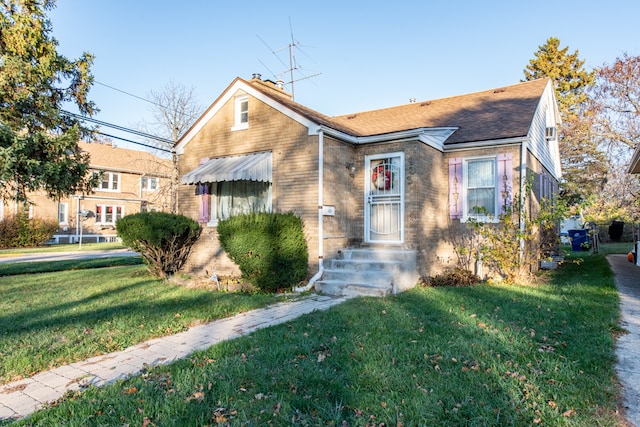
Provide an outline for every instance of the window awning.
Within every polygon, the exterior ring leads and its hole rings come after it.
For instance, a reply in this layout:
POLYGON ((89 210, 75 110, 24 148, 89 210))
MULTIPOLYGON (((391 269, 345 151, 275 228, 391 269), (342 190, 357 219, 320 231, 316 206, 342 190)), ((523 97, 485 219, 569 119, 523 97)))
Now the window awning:
POLYGON ((243 180, 265 182, 271 182, 272 176, 272 167, 271 152, 262 152, 253 154, 215 158, 208 161, 182 177, 182 184, 193 184, 243 180))

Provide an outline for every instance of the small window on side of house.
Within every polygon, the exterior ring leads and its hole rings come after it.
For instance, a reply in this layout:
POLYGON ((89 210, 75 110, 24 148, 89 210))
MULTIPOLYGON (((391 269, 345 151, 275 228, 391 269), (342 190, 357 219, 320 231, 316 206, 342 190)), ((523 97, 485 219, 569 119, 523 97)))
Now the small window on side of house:
POLYGON ((158 183, 158 178, 149 176, 143 176, 141 179, 141 189, 144 191, 154 191, 157 189, 158 183))
POLYGON ((545 139, 548 141, 552 141, 556 140, 557 136, 557 130, 555 126, 550 126, 545 128, 545 139))
POLYGON ((64 202, 60 202, 58 206, 58 220, 59 224, 63 224, 64 225, 68 224, 68 203, 64 202))
POLYGON ((248 96, 241 96, 235 98, 234 125, 232 130, 242 130, 248 128, 249 116, 249 109, 248 96))

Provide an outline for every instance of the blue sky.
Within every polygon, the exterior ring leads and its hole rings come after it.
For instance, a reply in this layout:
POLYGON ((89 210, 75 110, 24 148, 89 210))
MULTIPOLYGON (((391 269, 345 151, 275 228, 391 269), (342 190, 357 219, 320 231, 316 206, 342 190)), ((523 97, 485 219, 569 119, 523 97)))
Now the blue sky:
POLYGON ((327 115, 338 115, 404 104, 414 97, 419 101, 463 94, 516 83, 523 78, 523 70, 540 46, 550 37, 556 37, 572 52, 577 49, 588 69, 612 62, 624 53, 640 56, 640 4, 637 0, 581 1, 456 0, 374 1, 327 0, 320 2, 290 1, 147 0, 58 0, 56 8, 49 14, 61 54, 74 59, 86 50, 97 56, 92 70, 97 82, 89 95, 101 110, 96 119, 129 127, 150 119, 150 104, 102 85, 107 85, 144 98, 151 90, 158 91, 171 81, 194 89, 201 104, 206 107, 238 76, 248 79, 257 72, 264 78, 289 80, 289 46, 292 34, 300 49, 295 50, 297 64, 303 74, 295 74, 294 79, 318 74, 294 83, 296 101, 327 115))

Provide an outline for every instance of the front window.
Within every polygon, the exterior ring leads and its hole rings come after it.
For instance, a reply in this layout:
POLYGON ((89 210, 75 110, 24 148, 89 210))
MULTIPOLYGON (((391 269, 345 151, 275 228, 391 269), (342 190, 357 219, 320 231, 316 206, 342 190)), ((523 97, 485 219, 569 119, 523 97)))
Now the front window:
MULTIPOLYGON (((119 186, 120 178, 120 173, 102 171, 101 178, 98 184, 97 190, 108 191, 119 191, 120 185, 119 186)), ((101 172, 94 172, 94 176, 99 175, 101 172)))
POLYGON ((463 211, 466 217, 484 218, 497 217, 496 178, 496 163, 495 158, 484 158, 482 159, 470 159, 465 162, 465 184, 466 196, 463 200, 463 211))
POLYGON ((234 215, 245 214, 255 212, 266 212, 271 211, 271 183, 267 182, 263 182, 241 180, 237 181, 227 181, 209 184, 200 188, 201 202, 210 203, 210 206, 202 206, 200 210, 200 219, 212 225, 216 224, 218 220, 226 219, 234 215))
POLYGON ((122 218, 123 214, 123 206, 113 205, 96 205, 96 224, 115 225, 116 221, 122 218))

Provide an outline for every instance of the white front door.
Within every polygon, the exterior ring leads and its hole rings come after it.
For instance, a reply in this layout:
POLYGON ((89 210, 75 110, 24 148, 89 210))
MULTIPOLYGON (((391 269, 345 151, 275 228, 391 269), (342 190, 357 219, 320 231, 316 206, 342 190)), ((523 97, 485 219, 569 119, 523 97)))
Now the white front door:
POLYGON ((365 157, 366 172, 365 177, 365 242, 374 243, 404 243, 404 152, 369 156, 365 157))

